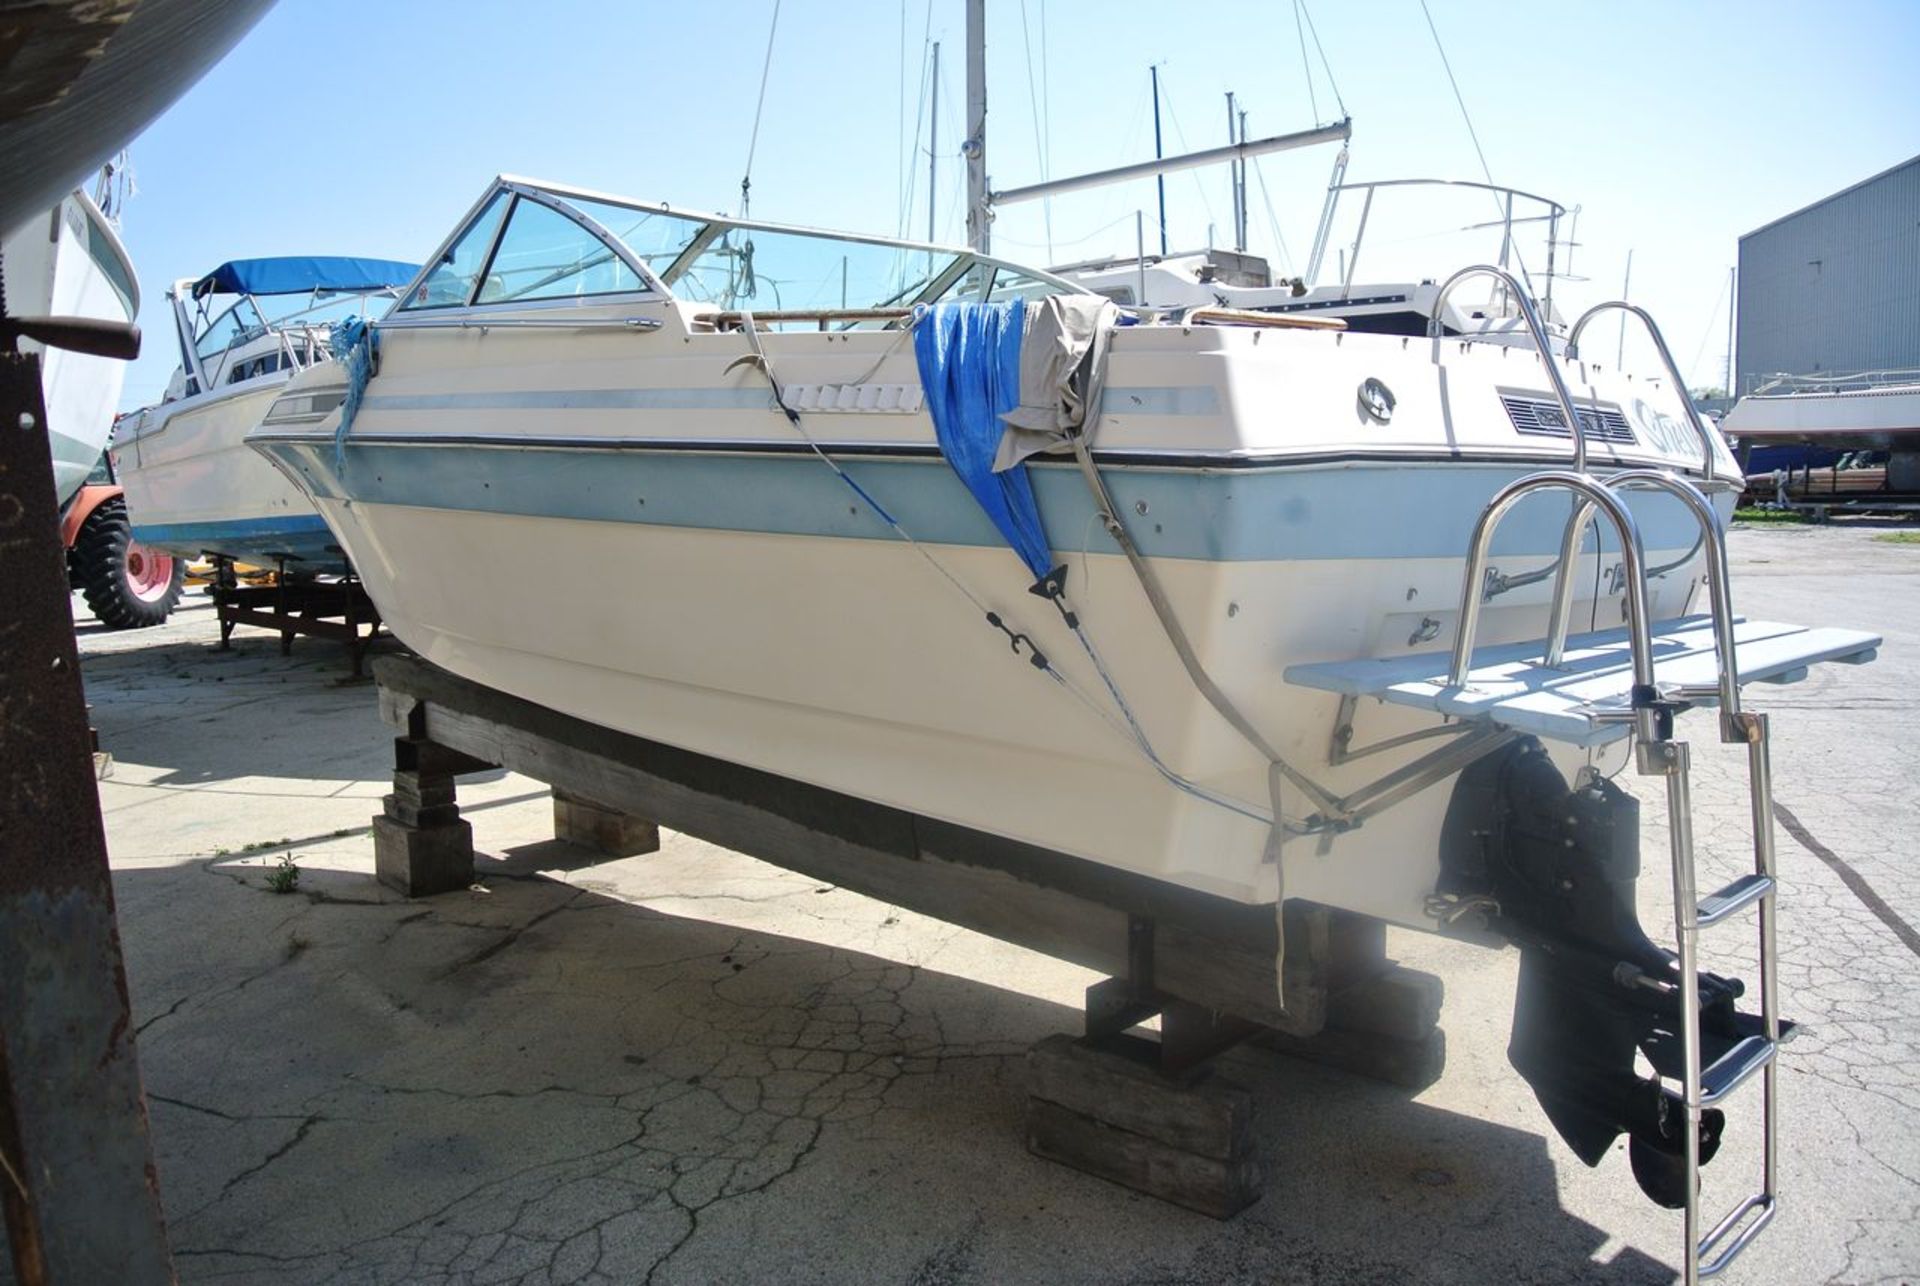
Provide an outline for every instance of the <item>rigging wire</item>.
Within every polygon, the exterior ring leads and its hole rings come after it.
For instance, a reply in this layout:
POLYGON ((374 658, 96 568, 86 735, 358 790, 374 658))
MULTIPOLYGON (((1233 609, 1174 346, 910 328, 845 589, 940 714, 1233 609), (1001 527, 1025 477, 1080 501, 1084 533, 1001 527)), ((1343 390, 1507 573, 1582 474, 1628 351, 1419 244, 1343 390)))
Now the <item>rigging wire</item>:
MULTIPOLYGON (((1489 186, 1496 186, 1476 129, 1428 7, 1428 0, 1420 0, 1422 11, 1482 169, 1483 175, 1489 186)), ((1509 236, 1505 241, 1519 270, 1519 274, 1529 293, 1533 293, 1533 285, 1526 265, 1523 251, 1517 240, 1509 236)), ((1505 209, 1498 193, 1488 193, 1496 209, 1504 217, 1505 209)))
MULTIPOLYGON (((1070 247, 1084 244, 1124 224, 1131 225, 1134 219, 1134 211, 1129 210, 1106 223, 1101 224, 1082 236, 1045 243, 1049 246, 1070 247)), ((1024 240, 1006 235, 996 226, 994 237, 996 244, 1004 243, 1012 246, 1035 249, 1040 248, 1044 243, 1024 240)), ((1132 255, 1124 256, 1130 260, 1132 255)))
POLYGON ((1326 56, 1310 12, 1304 0, 1296 0, 1298 10, 1304 17, 1307 30, 1311 36, 1324 72, 1342 117, 1349 116, 1329 62, 1326 56))
MULTIPOLYGON (((1174 107, 1172 95, 1165 92, 1167 78, 1163 70, 1160 79, 1163 92, 1162 101, 1167 110, 1167 114, 1183 153, 1192 150, 1185 138, 1174 107)), ((1207 194, 1206 186, 1200 181, 1198 168, 1189 172, 1207 215, 1210 227, 1217 223, 1213 208, 1207 194)))
MULTIPOLYGON (((896 237, 902 240, 910 239, 908 225, 912 215, 919 171, 918 158, 921 152, 920 141, 928 104, 927 85, 931 55, 931 17, 933 0, 928 0, 922 43, 919 87, 916 94, 916 117, 911 147, 902 157, 907 176, 902 190, 898 214, 896 237)), ((904 110, 901 120, 904 126, 904 110)))
POLYGON ((908 0, 900 0, 898 32, 898 65, 896 113, 896 209, 900 207, 906 183, 907 159, 906 136, 906 37, 908 0))
POLYGON ((774 0, 757 101, 744 172, 741 184, 741 218, 747 217, 749 212, 752 167, 764 108, 781 0, 774 0))
MULTIPOLYGON (((1050 179, 1049 157, 1042 131, 1042 117, 1033 67, 1031 29, 1029 21, 1026 0, 1021 0, 1022 31, 1029 95, 1041 181, 1050 179)), ((1051 214, 1051 200, 1042 200, 1043 218, 1047 243, 1047 255, 1049 264, 1053 261, 1051 214)), ((1044 0, 1039 1, 1044 24, 1044 0)))
MULTIPOLYGON (((1083 627, 1059 599, 1055 602, 1125 719, 1124 728, 1107 709, 1053 665, 1032 643, 1031 635, 993 609, 907 531, 897 519, 834 459, 804 427, 801 413, 790 405, 766 354, 751 312, 744 312, 741 321, 752 352, 733 363, 754 365, 768 382, 777 408, 818 459, 825 463, 895 535, 915 550, 947 583, 981 613, 989 625, 1011 640, 1015 655, 1020 655, 1020 643, 1027 644, 1026 660, 1084 706, 1111 729, 1133 743, 1152 768, 1177 790, 1267 826, 1298 827, 1276 811, 1269 813, 1228 796, 1218 794, 1180 775, 1160 758, 1083 627)), ((883 362, 913 330, 909 324, 880 357, 883 362)))
POLYGON ((1492 185, 1494 181, 1488 162, 1438 32, 1433 20, 1426 0, 1420 0, 1421 8, 1464 121, 1487 183, 1492 185))
POLYGON ((1260 158, 1256 157, 1252 162, 1253 171, 1258 182, 1270 229, 1287 271, 1291 274, 1294 264, 1290 250, 1286 243, 1273 207, 1265 180, 1260 158))
MULTIPOLYGON (((1046 0, 1038 0, 1041 53, 1041 109, 1045 164, 1049 173, 1051 168, 1050 63, 1048 49, 1046 10, 1046 0)), ((1050 200, 1043 204, 1050 222, 1050 200)), ((1049 222, 1049 239, 1051 231, 1049 222)))
MULTIPOLYGON (((1720 311, 1722 301, 1727 292, 1718 285, 1716 277, 1716 284, 1714 305, 1702 334, 1702 338, 1691 361, 1686 369, 1687 376, 1690 380, 1696 378, 1697 369, 1707 344, 1717 333, 1716 324, 1720 311)), ((1730 377, 1727 386, 1732 386, 1730 377)))
POLYGON ((1316 123, 1320 120, 1310 61, 1308 55, 1301 11, 1301 0, 1294 0, 1294 14, 1306 85, 1309 95, 1312 118, 1316 123))

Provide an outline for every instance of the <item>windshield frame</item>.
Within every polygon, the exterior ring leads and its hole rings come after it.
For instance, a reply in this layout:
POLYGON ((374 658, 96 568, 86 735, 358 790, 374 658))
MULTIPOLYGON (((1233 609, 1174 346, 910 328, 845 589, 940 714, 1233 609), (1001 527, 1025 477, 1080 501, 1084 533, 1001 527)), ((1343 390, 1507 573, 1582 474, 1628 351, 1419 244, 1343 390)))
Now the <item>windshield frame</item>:
POLYGON ((664 297, 696 307, 713 306, 676 294, 671 285, 716 241, 737 229, 873 246, 947 259, 943 269, 920 280, 910 299, 897 296, 882 306, 904 310, 940 299, 960 277, 977 264, 1017 272, 1058 293, 1086 294, 1089 288, 1046 270, 950 245, 715 214, 570 185, 503 175, 490 184, 423 263, 420 273, 401 290, 381 320, 404 324, 402 307, 496 195, 503 192, 537 202, 569 218, 606 243, 646 285, 646 290, 573 298, 476 303, 477 285, 463 305, 445 305, 450 311, 483 312, 597 306, 635 298, 664 297), (656 272, 620 238, 575 203, 585 201, 704 224, 667 269, 656 272))

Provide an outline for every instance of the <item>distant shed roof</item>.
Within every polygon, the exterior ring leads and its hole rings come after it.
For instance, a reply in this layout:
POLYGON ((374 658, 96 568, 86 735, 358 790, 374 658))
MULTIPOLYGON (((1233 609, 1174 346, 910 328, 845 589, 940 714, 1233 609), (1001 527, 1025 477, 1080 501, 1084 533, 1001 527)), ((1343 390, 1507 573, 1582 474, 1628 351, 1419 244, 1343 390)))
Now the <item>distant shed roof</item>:
POLYGON ((1837 200, 1910 167, 1920 164, 1920 156, 1915 156, 1829 195, 1774 219, 1741 236, 1742 241, 1810 211, 1837 200))

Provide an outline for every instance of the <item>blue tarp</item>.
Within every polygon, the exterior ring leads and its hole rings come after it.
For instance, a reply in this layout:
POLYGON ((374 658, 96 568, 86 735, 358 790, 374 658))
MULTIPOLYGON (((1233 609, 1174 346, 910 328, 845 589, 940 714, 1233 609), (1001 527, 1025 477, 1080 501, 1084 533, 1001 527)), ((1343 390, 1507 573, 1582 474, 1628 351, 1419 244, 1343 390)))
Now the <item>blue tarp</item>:
POLYGON ((1020 357, 1027 313, 1022 300, 1001 304, 962 303, 938 305, 922 312, 915 324, 915 349, 927 404, 944 457, 1037 580, 1046 577, 1051 568, 1050 552, 1025 464, 997 473, 992 469, 1003 430, 1001 418, 1019 405, 1020 357))
POLYGON ((348 386, 341 407, 341 417, 334 436, 334 460, 336 471, 344 475, 344 447, 378 356, 379 334, 365 318, 355 316, 333 323, 330 334, 330 351, 347 376, 348 386))
POLYGON ((351 257, 297 256, 227 261, 195 283, 191 294, 197 299, 216 293, 265 295, 302 294, 316 290, 357 291, 403 286, 417 275, 420 265, 391 260, 351 257))

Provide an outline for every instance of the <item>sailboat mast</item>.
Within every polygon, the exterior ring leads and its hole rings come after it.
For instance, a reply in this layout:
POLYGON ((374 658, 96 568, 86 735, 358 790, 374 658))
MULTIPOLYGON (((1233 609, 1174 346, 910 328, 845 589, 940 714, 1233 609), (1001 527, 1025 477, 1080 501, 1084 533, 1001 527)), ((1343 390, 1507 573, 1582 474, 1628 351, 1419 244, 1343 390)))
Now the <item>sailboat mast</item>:
MULTIPOLYGON (((1250 215, 1247 188, 1247 171, 1249 162, 1243 158, 1238 163, 1239 242, 1237 249, 1244 254, 1247 249, 1249 219, 1250 215)), ((1247 111, 1241 108, 1238 112, 1238 143, 1244 145, 1247 138, 1247 111)))
POLYGON ((985 0, 967 0, 966 17, 967 64, 967 133, 962 147, 967 163, 967 225, 969 247, 980 253, 989 253, 991 209, 986 164, 985 138, 987 105, 985 30, 985 0))
MULTIPOLYGON (((1164 158, 1162 133, 1158 71, 1158 64, 1152 64, 1150 68, 1152 83, 1152 91, 1155 155, 1156 160, 1164 158)), ((1165 191, 1165 177, 1163 173, 1156 175, 1160 255, 1164 258, 1168 253, 1168 242, 1165 191)))
MULTIPOLYGON (((1229 162, 1228 171, 1230 194, 1230 210, 1236 249, 1244 249, 1240 231, 1239 188, 1238 175, 1240 162, 1237 157, 1229 162)), ((1228 142, 1230 146, 1237 143, 1236 120, 1236 95, 1231 91, 1225 93, 1228 125, 1228 142)))
MULTIPOLYGON (((961 148, 967 163, 968 243, 977 253, 990 253, 990 226, 994 206, 1048 198, 1067 192, 1226 162, 1236 162, 1236 170, 1243 175, 1246 161, 1255 156, 1351 138, 1351 117, 1303 131, 1248 142, 1233 95, 1229 95, 1229 142, 1222 146, 1065 178, 1061 177, 995 193, 989 188, 986 156, 985 0, 967 0, 967 134, 961 148)), ((1245 249, 1246 231, 1244 177, 1235 180, 1236 231, 1240 247, 1245 249)))
POLYGON ((933 42, 931 58, 931 102, 929 132, 929 147, 928 224, 927 240, 930 244, 936 241, 938 148, 937 141, 939 95, 939 68, 940 42, 933 42))

